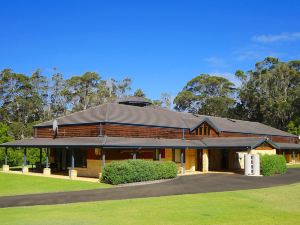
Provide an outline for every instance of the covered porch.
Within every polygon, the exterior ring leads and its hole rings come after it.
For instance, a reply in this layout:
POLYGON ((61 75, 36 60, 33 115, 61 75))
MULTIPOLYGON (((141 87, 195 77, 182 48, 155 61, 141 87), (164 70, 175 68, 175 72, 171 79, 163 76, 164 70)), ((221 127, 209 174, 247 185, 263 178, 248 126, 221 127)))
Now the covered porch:
MULTIPOLYGON (((65 138, 35 138, 27 139, 6 143, 1 146, 5 148, 5 160, 2 171, 7 172, 10 170, 8 164, 8 150, 15 149, 23 152, 23 162, 21 171, 25 174, 32 172, 37 173, 42 173, 46 176, 50 176, 50 174, 68 176, 72 179, 79 177, 88 177, 99 178, 104 167, 112 161, 117 160, 131 159, 156 160, 168 160, 173 161, 178 165, 178 174, 187 174, 196 171, 196 151, 200 151, 203 147, 202 141, 197 140, 167 139, 139 138, 106 137, 87 137, 65 138), (37 167, 34 170, 29 168, 27 161, 27 148, 40 148, 40 160, 36 163, 37 167), (42 160, 42 154, 46 154, 45 160, 42 160)), ((208 171, 202 168, 201 168, 202 171, 208 171)))
POLYGON ((12 148, 23 151, 23 158, 22 173, 32 172, 41 173, 48 177, 50 174, 67 176, 72 179, 79 177, 86 177, 99 178, 104 167, 112 161, 116 160, 135 159, 166 161, 172 161, 176 163, 179 175, 185 175, 198 173, 217 172, 229 172, 242 173, 244 169, 244 155, 248 153, 255 154, 276 154, 275 144, 264 138, 204 138, 200 140, 170 139, 142 138, 112 137, 102 136, 100 137, 92 137, 50 138, 34 138, 5 143, 1 145, 5 150, 5 161, 3 167, 4 173, 9 171, 7 151, 12 148), (29 171, 27 160, 27 147, 40 148, 40 161, 36 163, 37 167, 34 171, 29 171), (45 160, 42 160, 42 154, 46 154, 45 160))

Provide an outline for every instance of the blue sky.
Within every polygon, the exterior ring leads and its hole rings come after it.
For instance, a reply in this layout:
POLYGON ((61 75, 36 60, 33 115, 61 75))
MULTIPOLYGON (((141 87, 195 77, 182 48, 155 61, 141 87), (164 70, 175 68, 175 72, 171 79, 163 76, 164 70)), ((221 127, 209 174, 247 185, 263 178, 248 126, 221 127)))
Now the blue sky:
POLYGON ((79 75, 87 71, 96 71, 105 79, 113 77, 119 79, 129 76, 133 79, 133 87, 143 89, 149 98, 158 99, 161 92, 170 92, 174 97, 190 79, 202 73, 207 73, 220 75, 235 81, 233 74, 237 69, 250 70, 256 62, 267 56, 278 57, 282 60, 300 59, 300 6, 299 1, 202 1, 100 1, 64 1, 0 1, 0 69, 10 68, 17 72, 29 74, 39 67, 45 75, 50 75, 56 66, 66 79, 72 75, 79 75))

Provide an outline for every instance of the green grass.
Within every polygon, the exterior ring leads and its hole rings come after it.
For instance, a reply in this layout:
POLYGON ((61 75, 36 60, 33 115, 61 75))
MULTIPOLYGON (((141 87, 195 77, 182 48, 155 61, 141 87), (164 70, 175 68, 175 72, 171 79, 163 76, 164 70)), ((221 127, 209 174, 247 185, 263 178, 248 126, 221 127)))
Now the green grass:
POLYGON ((287 168, 300 168, 300 163, 296 164, 289 164, 288 163, 287 168))
POLYGON ((25 194, 40 193, 49 192, 70 191, 81 190, 103 188, 112 186, 100 183, 95 183, 83 181, 79 181, 59 179, 53 178, 40 177, 24 175, 0 173, 0 196, 15 195, 25 194))
POLYGON ((130 224, 152 224, 159 225, 178 224, 182 225, 197 224, 229 224, 227 225, 241 224, 245 225, 252 224, 258 225, 259 224, 299 224, 300 218, 300 183, 296 184, 271 188, 241 191, 174 196, 166 197, 125 200, 70 204, 51 206, 42 206, 11 208, 0 209, 0 225, 37 225, 41 224, 46 225, 70 225, 121 224, 125 225, 130 224))

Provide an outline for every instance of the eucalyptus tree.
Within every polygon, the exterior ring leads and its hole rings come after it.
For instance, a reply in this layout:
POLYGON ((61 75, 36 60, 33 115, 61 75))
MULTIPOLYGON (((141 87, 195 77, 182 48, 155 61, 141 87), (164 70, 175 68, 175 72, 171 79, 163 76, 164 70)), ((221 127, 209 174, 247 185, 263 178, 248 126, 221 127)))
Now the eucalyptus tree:
POLYGON ((66 99, 69 106, 72 110, 73 111, 83 110, 88 108, 92 106, 93 101, 96 97, 97 89, 100 79, 100 77, 97 73, 93 72, 87 72, 80 76, 72 76, 70 79, 66 80, 66 86, 62 94, 66 99))
POLYGON ((194 113, 203 114, 214 116, 221 116, 225 117, 229 115, 230 109, 234 107, 235 101, 234 97, 235 89, 235 85, 231 82, 225 78, 216 76, 212 76, 208 74, 201 74, 191 80, 186 84, 181 92, 180 91, 174 100, 175 109, 181 111, 186 111, 194 113))
POLYGON ((280 62, 277 58, 267 57, 263 61, 256 63, 255 68, 245 73, 240 70, 236 72, 236 76, 243 82, 239 90, 239 102, 236 109, 236 114, 243 119, 258 121, 282 129, 286 129, 289 122, 295 117, 299 117, 297 106, 296 105, 299 100, 299 86, 300 78, 299 67, 297 70, 297 63, 292 63, 280 62))
POLYGON ((51 118, 57 118, 57 117, 65 115, 67 111, 66 103, 67 105, 67 103, 65 95, 66 88, 66 84, 61 73, 57 72, 54 68, 55 72, 51 77, 51 84, 49 89, 50 101, 48 107, 48 117, 51 118))

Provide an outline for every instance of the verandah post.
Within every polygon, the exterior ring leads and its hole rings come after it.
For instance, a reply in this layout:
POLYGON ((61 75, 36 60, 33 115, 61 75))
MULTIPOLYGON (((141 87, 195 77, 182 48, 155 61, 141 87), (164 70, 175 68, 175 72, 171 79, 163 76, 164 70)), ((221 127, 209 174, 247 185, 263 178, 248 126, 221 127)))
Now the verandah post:
POLYGON ((46 164, 44 169, 43 170, 43 174, 47 176, 49 176, 51 173, 51 168, 49 168, 49 148, 46 148, 46 164))
POLYGON ((172 161, 175 162, 175 149, 172 149, 172 161))
POLYGON ((49 158, 49 152, 47 147, 46 150, 46 168, 50 167, 49 166, 49 161, 48 156, 49 158))
POLYGON ((133 152, 133 158, 134 160, 137 159, 137 154, 135 149, 133 152))
POLYGON ((74 149, 71 149, 71 168, 73 171, 74 167, 74 163, 75 165, 74 160, 74 149))
POLYGON ((23 161, 22 173, 27 173, 28 172, 27 161, 27 149, 25 146, 24 150, 23 161))
POLYGON ((42 164, 42 148, 40 148, 40 167, 42 164))
POLYGON ((2 171, 5 172, 9 172, 8 157, 7 147, 5 147, 5 161, 3 166, 2 167, 2 171))
POLYGON ((158 160, 161 161, 161 149, 158 149, 158 160))
POLYGON ((5 163, 3 164, 8 165, 8 159, 7 146, 5 149, 5 163))
POLYGON ((73 168, 75 168, 75 161, 74 150, 72 147, 71 152, 71 168, 69 170, 69 178, 71 179, 75 179, 77 176, 77 171, 73 168))
POLYGON ((181 167, 181 174, 184 174, 185 172, 185 168, 184 157, 185 153, 184 155, 185 150, 183 149, 181 149, 180 159, 181 167))
POLYGON ((106 163, 105 160, 105 151, 103 148, 101 152, 102 152, 102 164, 101 162, 102 166, 102 172, 104 168, 106 163))
POLYGON ((23 161, 23 166, 27 166, 27 150, 28 149, 24 148, 23 161))
POLYGON ((295 157, 295 151, 293 151, 292 154, 292 162, 295 163, 296 162, 295 157))

